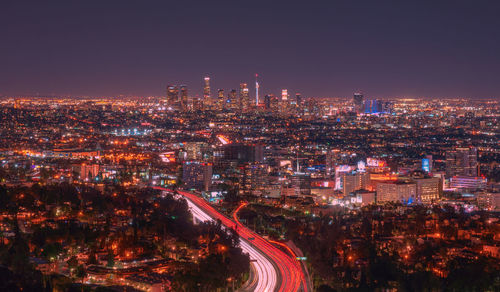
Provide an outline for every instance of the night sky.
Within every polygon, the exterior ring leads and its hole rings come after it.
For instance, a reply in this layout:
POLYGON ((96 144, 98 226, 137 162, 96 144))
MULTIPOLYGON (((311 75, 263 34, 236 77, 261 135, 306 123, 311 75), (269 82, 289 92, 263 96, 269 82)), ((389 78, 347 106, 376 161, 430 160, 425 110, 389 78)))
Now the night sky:
POLYGON ((126 95, 163 95, 167 84, 187 84, 192 95, 201 94, 203 76, 207 74, 212 78, 212 95, 219 88, 238 88, 240 82, 252 83, 255 72, 261 76, 261 92, 279 94, 280 88, 288 88, 290 93, 300 92, 305 96, 331 97, 342 96, 350 97, 354 91, 361 90, 370 97, 500 97, 500 1, 455 0, 409 1, 348 0, 302 1, 211 1, 85 0, 45 1, 1 0, 0 5, 0 95, 88 95, 97 96, 126 95))

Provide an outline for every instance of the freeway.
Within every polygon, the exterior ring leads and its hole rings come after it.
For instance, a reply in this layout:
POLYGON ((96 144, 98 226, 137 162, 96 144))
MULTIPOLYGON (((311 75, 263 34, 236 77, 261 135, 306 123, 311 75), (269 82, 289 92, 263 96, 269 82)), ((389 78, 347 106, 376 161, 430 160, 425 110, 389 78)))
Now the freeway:
POLYGON ((233 214, 233 219, 237 226, 238 233, 245 238, 254 238, 253 243, 258 245, 261 250, 265 253, 274 255, 273 260, 274 258, 276 264, 280 267, 280 271, 283 279, 281 287, 276 291, 302 291, 306 292, 309 291, 308 286, 308 282, 303 270, 300 262, 294 257, 292 252, 292 257, 289 256, 280 249, 276 247, 256 233, 244 226, 239 220, 237 215, 240 210, 248 204, 244 203, 237 208, 233 214))
MULTIPOLYGON (((273 265, 269 259, 261 252, 253 246, 249 244, 246 240, 240 240, 240 246, 244 252, 248 253, 252 262, 257 281, 250 287, 249 291, 274 291, 278 280, 278 276, 273 265)), ((190 209, 196 219, 202 221, 208 221, 215 220, 195 204, 188 199, 187 199, 190 209)), ((232 228, 230 225, 226 227, 232 228)))
MULTIPOLYGON (((243 251, 249 254, 252 260, 252 264, 257 274, 257 283, 255 287, 255 291, 274 291, 281 292, 302 291, 306 292, 309 290, 306 279, 301 266, 296 259, 289 256, 280 249, 273 245, 256 233, 250 230, 240 223, 237 217, 237 212, 233 213, 233 220, 228 218, 213 208, 208 202, 194 194, 184 191, 177 191, 176 193, 182 196, 187 200, 194 217, 201 221, 214 220, 220 220, 225 227, 235 229, 241 238, 240 245, 243 251)), ((155 189, 172 192, 173 191, 160 187, 155 187, 155 189)), ((241 205, 237 211, 242 208, 245 205, 241 205)))

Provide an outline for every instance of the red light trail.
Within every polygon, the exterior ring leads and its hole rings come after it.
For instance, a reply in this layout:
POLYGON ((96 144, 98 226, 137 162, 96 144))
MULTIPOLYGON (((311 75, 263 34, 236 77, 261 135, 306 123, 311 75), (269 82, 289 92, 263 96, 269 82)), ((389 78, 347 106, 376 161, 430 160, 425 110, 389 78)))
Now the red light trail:
MULTIPOLYGON (((216 210, 203 199, 191 193, 183 191, 176 192, 186 198, 205 212, 213 219, 220 220, 222 224, 228 228, 234 228, 240 237, 266 255, 274 264, 280 276, 281 283, 278 283, 274 290, 282 292, 299 291, 307 292, 308 290, 306 278, 299 263, 296 259, 289 256, 280 249, 276 247, 260 236, 243 225, 237 218, 237 214, 246 204, 240 205, 233 214, 233 221, 216 210)), ((153 188, 164 191, 174 192, 171 190, 160 187, 153 188)))

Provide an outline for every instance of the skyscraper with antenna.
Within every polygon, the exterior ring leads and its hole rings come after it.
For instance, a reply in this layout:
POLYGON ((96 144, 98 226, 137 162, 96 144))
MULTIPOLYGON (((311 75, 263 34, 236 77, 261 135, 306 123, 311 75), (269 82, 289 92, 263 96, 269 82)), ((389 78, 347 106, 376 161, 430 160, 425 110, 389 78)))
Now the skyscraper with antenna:
POLYGON ((254 105, 258 106, 259 104, 259 87, 258 78, 258 74, 255 74, 255 79, 256 95, 256 104, 254 105))

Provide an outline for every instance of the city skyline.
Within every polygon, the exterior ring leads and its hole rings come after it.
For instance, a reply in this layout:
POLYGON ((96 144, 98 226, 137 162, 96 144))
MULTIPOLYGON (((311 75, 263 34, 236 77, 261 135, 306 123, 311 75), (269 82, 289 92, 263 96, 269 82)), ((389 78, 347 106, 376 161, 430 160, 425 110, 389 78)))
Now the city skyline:
POLYGON ((500 47, 500 40, 494 37, 500 22, 495 16, 500 7, 497 3, 456 1, 407 3, 384 1, 377 3, 362 1, 358 3, 315 3, 306 5, 297 1, 239 4, 228 2, 151 3, 143 6, 130 1, 108 2, 62 3, 58 6, 22 2, 6 2, 0 14, 2 25, 0 35, 3 44, 0 48, 0 94, 6 96, 62 95, 81 96, 163 96, 167 84, 186 84, 194 95, 203 95, 201 76, 212 76, 212 88, 237 89, 240 82, 253 84, 254 76, 258 72, 261 96, 270 93, 279 94, 283 88, 311 97, 349 97, 359 89, 376 98, 410 97, 455 97, 484 98, 499 97, 500 59, 496 53, 500 47))
POLYGON ((347 291, 500 291, 500 39, 498 35, 500 2, 453 0, 429 1, 371 0, 289 1, 112 0, 63 1, 3 0, 0 5, 0 280, 0 291, 97 291, 316 292, 347 291))

